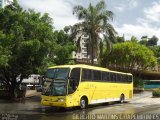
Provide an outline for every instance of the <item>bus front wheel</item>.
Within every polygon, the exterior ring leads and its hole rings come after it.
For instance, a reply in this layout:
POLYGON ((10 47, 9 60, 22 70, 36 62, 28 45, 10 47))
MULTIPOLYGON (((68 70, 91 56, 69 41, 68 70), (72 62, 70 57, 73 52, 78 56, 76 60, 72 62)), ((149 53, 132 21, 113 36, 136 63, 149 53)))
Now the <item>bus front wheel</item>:
POLYGON ((80 101, 80 108, 82 109, 86 109, 88 104, 88 101, 86 97, 82 97, 80 101))

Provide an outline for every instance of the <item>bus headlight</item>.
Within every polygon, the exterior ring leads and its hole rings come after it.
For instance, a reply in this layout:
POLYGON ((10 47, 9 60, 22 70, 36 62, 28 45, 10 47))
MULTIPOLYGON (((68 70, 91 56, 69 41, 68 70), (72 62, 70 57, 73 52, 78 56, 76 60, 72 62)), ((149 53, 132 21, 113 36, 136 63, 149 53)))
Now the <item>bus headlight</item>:
POLYGON ((58 102, 62 102, 66 99, 63 98, 58 98, 58 102))

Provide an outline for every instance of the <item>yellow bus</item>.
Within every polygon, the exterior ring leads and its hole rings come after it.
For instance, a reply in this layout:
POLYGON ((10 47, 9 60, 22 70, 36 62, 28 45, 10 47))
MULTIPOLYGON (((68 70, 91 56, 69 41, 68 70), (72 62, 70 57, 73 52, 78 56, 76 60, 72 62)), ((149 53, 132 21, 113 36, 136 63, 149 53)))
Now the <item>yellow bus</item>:
POLYGON ((128 73, 124 73, 110 70, 105 68, 98 67, 87 65, 79 64, 77 65, 69 65, 57 66, 49 67, 46 73, 45 77, 46 83, 48 83, 47 89, 42 93, 42 95, 41 104, 45 106, 49 106, 68 107, 79 106, 83 109, 87 108, 88 105, 107 102, 118 101, 122 103, 126 100, 131 99, 133 96, 133 78, 132 74, 128 73))

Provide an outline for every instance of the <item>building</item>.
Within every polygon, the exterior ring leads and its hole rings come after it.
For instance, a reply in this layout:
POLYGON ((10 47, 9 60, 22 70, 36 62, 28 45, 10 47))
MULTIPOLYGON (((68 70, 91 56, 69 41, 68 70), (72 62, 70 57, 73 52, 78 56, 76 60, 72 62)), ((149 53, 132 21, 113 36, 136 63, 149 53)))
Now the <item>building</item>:
MULTIPOLYGON (((76 52, 75 50, 73 53, 73 59, 74 59, 79 63, 91 63, 91 55, 89 54, 88 47, 89 37, 86 33, 82 33, 78 35, 77 36, 75 40, 75 42, 76 44, 80 36, 80 50, 76 52)), ((97 63, 97 56, 94 60, 94 63, 97 63)))
POLYGON ((88 53, 87 52, 87 44, 89 37, 88 35, 83 33, 82 35, 77 35, 76 40, 75 38, 75 43, 77 43, 79 37, 81 36, 80 41, 80 51, 75 52, 74 50, 73 54, 73 58, 78 59, 88 59, 89 57, 88 53))
POLYGON ((9 5, 13 3, 13 0, 0 0, 0 8, 4 8, 4 7, 9 5))

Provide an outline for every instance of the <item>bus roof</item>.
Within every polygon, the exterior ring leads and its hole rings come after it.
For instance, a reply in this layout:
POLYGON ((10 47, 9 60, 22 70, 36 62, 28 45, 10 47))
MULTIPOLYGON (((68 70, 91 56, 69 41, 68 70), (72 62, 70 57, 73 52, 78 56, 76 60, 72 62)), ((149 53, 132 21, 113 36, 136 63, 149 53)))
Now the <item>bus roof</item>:
POLYGON ((88 65, 82 64, 76 64, 74 65, 66 65, 52 66, 47 69, 56 68, 72 68, 70 69, 77 67, 89 69, 99 70, 104 71, 108 71, 116 73, 127 74, 133 75, 131 73, 127 73, 115 71, 109 70, 110 69, 100 67, 88 65))

